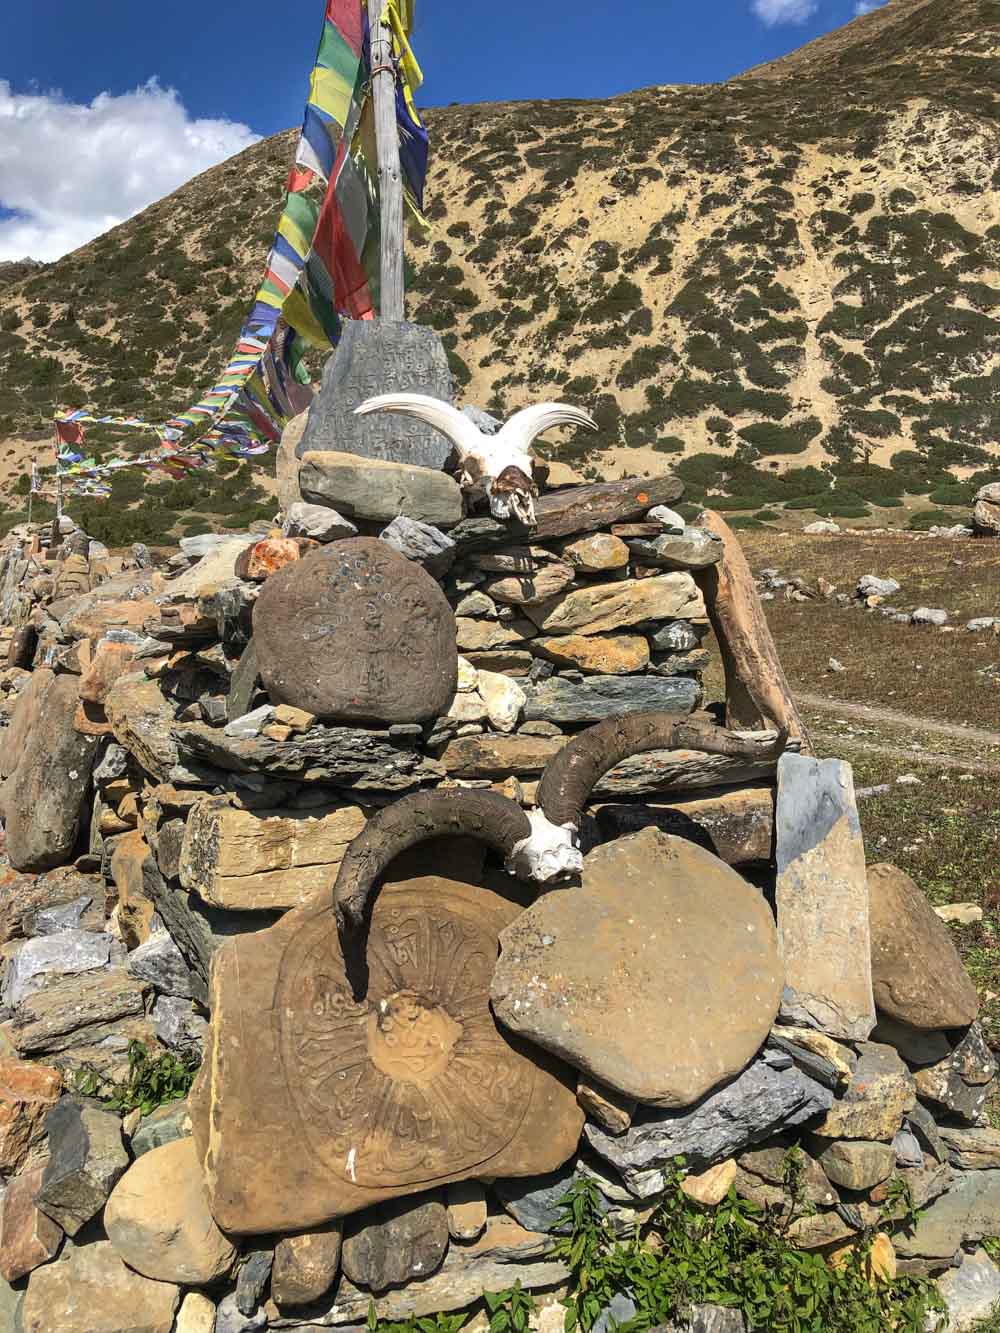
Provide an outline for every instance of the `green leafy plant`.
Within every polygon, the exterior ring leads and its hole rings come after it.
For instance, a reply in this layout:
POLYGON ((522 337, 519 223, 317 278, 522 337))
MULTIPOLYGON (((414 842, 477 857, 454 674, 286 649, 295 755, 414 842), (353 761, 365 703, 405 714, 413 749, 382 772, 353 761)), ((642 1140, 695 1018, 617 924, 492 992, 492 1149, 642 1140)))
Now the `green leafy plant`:
POLYGON ((453 1313, 438 1313, 433 1315, 420 1317, 411 1316, 404 1321, 382 1321, 378 1319, 374 1299, 369 1304, 367 1319, 367 1327, 370 1333, 457 1333, 467 1321, 469 1315, 465 1312, 453 1313))
POLYGON ((561 1223, 570 1233, 557 1241, 554 1253, 571 1268, 573 1290, 567 1302, 566 1333, 588 1333, 615 1294, 627 1293, 636 1306, 636 1315, 621 1327, 637 1333, 682 1317, 694 1304, 709 1303, 740 1309, 751 1333, 826 1333, 833 1328, 845 1333, 919 1333, 943 1305, 932 1282, 911 1276, 885 1281, 872 1276, 871 1247, 880 1225, 910 1226, 918 1215, 907 1185, 894 1180, 877 1222, 861 1231, 838 1267, 816 1252, 796 1248, 789 1237, 793 1222, 813 1211, 804 1197, 804 1160, 800 1151, 792 1148, 784 1162, 785 1201, 781 1207, 762 1208, 737 1196, 734 1188, 716 1207, 704 1207, 687 1196, 681 1187, 686 1170, 680 1157, 665 1172, 666 1192, 650 1223, 623 1239, 616 1236, 601 1214, 600 1196, 593 1181, 578 1179, 561 1201, 561 1223))
POLYGON ((97 1097, 111 1108, 124 1113, 138 1108, 144 1116, 162 1105, 185 1097, 190 1089, 199 1065, 197 1057, 192 1054, 164 1051, 153 1055, 141 1041, 131 1040, 128 1049, 128 1075, 120 1082, 106 1079, 93 1065, 84 1065, 75 1072, 73 1081, 74 1091, 83 1096, 97 1097))
POLYGON ((536 1303, 530 1292, 523 1289, 520 1280, 516 1280, 514 1286, 494 1293, 484 1292, 484 1298, 489 1314, 489 1333, 526 1333, 530 1316, 536 1308, 536 1303))

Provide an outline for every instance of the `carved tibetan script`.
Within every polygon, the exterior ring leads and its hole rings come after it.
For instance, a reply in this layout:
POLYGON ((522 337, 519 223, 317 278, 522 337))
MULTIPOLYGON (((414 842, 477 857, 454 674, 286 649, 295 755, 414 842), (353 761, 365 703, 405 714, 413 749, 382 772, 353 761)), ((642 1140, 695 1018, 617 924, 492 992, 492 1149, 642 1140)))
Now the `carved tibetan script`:
POLYGON ((419 722, 444 712, 455 693, 457 672, 454 616, 440 588, 430 575, 377 539, 361 538, 332 543, 273 575, 263 586, 254 611, 254 631, 260 674, 273 701, 297 705, 326 719, 383 723, 419 722))

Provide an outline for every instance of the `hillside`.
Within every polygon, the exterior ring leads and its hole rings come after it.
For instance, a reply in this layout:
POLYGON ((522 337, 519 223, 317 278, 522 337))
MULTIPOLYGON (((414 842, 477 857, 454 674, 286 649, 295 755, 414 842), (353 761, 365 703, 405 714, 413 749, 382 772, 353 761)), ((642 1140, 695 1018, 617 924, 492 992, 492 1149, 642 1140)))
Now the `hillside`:
MULTIPOLYGON (((1000 134, 996 115, 1000 6, 997 0, 889 0, 889 4, 792 54, 723 85, 652 87, 602 102, 568 100, 454 107, 428 112, 434 152, 428 191, 434 234, 414 250, 408 314, 445 334, 461 397, 499 411, 555 395, 590 406, 602 432, 554 452, 588 476, 646 472, 677 464, 695 496, 720 481, 737 509, 791 501, 806 511, 864 515, 866 498, 899 507, 906 492, 960 505, 1000 458, 1000 134)), ((188 402, 224 360, 260 273, 295 139, 287 133, 256 145, 77 252, 0 290, 0 465, 16 477, 57 402, 158 413, 188 402)))

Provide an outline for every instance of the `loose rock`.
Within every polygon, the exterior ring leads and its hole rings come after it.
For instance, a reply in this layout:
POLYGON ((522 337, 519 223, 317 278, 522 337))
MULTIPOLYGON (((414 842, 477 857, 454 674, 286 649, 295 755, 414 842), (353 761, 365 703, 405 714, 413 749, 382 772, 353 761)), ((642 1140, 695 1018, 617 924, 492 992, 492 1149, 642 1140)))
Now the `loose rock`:
POLYGON ((100 1241, 82 1246, 67 1246, 59 1261, 37 1268, 31 1275, 24 1301, 22 1316, 23 1333, 120 1333, 171 1333, 180 1299, 179 1287, 170 1283, 150 1281, 124 1265, 108 1242, 100 1241))
POLYGON ((276 1245, 271 1276, 271 1296, 279 1307, 303 1305, 319 1300, 331 1289, 339 1268, 342 1240, 342 1223, 337 1219, 321 1229, 282 1237, 276 1245))
POLYGON ((893 1048, 873 1042, 857 1043, 858 1061, 846 1090, 835 1100, 824 1118, 814 1126, 816 1134, 829 1139, 866 1139, 891 1143, 902 1122, 903 1116, 915 1105, 915 1090, 913 1078, 893 1048))
POLYGON ((69 1235, 74 1236, 104 1205, 113 1187, 128 1166, 128 1155, 123 1146, 119 1116, 103 1108, 100 1104, 64 1096, 47 1115, 45 1124, 50 1154, 36 1198, 39 1207, 69 1235))
POLYGON ((399 514, 444 530, 455 526, 463 516, 462 491, 455 481, 444 472, 397 462, 374 459, 363 460, 350 454, 335 452, 306 452, 298 476, 303 499, 312 503, 331 503, 352 520, 364 520, 388 524, 399 514))
POLYGON ((380 1205, 344 1237, 342 1255, 343 1270, 354 1284, 379 1292, 418 1277, 426 1277, 440 1266, 448 1246, 448 1225, 446 1209, 439 1199, 427 1199, 422 1201, 398 1200, 380 1205))
POLYGON ((62 1241, 63 1233, 61 1228, 37 1208, 34 1197, 41 1184, 43 1171, 39 1169, 16 1177, 8 1183, 0 1207, 0 1273, 7 1282, 15 1282, 54 1257, 62 1241))
POLYGON ((560 666, 577 668, 586 674, 601 675, 622 675, 643 671, 649 662, 650 654, 648 641, 641 635, 625 635, 591 636, 573 634, 534 639, 531 646, 532 651, 560 666))

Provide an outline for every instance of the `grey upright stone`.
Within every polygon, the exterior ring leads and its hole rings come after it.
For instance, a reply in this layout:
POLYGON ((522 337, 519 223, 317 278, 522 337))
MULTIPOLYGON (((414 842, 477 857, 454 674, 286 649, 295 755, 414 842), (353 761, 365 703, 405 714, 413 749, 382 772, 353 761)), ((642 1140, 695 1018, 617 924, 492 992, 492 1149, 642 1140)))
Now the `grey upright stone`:
POLYGON ((776 897, 779 942, 785 962, 787 985, 781 1013, 789 1021, 815 1027, 834 1037, 857 1041, 867 1038, 876 1022, 872 985, 868 893, 863 841, 856 807, 851 766, 835 759, 823 760, 786 752, 779 761, 776 827, 777 888, 776 897))
POLYGON ((359 418, 353 412, 364 400, 385 393, 413 392, 451 401, 451 378, 445 350, 436 331, 407 322, 345 321, 342 339, 324 367, 321 389, 310 407, 308 419, 296 452, 301 459, 307 451, 338 451, 370 458, 440 469, 448 462, 454 448, 447 438, 423 422, 407 416, 376 413, 359 418))

